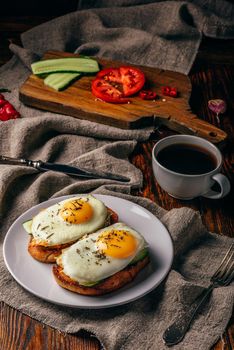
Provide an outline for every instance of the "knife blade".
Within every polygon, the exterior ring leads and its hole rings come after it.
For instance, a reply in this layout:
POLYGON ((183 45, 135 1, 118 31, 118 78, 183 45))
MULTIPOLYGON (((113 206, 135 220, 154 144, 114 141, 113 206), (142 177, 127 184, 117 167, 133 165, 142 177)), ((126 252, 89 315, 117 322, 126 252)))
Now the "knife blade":
POLYGON ((129 178, 124 176, 100 171, 85 169, 78 167, 70 166, 65 164, 55 163, 44 162, 40 160, 33 161, 28 159, 20 158, 13 158, 1 155, 0 156, 0 163, 4 164, 15 165, 22 165, 32 167, 42 172, 51 171, 59 172, 78 177, 82 178, 97 179, 107 179, 119 181, 124 182, 129 182, 129 178))

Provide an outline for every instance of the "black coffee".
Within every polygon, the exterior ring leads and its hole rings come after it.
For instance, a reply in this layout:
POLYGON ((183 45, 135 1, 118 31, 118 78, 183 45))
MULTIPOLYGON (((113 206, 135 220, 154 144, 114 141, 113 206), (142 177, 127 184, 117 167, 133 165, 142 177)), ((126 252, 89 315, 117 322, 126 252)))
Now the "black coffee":
POLYGON ((156 156, 156 158, 161 165, 170 170, 178 173, 185 174, 194 175, 207 173, 215 169, 217 165, 217 162, 214 156, 206 150, 201 147, 188 144, 180 143, 182 144, 177 144, 169 145, 160 151, 156 156))

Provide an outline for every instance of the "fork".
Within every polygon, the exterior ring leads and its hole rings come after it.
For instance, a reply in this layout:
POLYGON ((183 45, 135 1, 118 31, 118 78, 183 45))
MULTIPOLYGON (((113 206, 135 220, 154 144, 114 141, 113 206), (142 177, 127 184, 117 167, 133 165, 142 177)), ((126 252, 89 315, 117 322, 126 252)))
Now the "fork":
POLYGON ((234 242, 230 247, 223 259, 220 265, 213 275, 210 279, 210 283, 209 287, 204 290, 196 299, 192 304, 189 310, 175 320, 175 322, 167 328, 163 335, 164 342, 167 346, 171 346, 179 343, 184 337, 197 313, 200 309, 203 304, 214 288, 222 286, 227 286, 231 282, 234 277, 234 242))

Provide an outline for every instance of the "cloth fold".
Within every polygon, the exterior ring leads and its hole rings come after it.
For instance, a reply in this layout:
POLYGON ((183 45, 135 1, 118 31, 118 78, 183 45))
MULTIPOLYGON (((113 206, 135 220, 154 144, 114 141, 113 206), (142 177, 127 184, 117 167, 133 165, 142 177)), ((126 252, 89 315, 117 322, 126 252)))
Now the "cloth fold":
MULTIPOLYGON (((18 98, 18 88, 28 76, 31 62, 38 59, 47 50, 63 50, 101 56, 188 73, 194 60, 203 32, 208 35, 219 37, 230 37, 233 33, 233 5, 223 0, 225 14, 218 1, 212 6, 210 1, 171 1, 159 2, 145 1, 144 6, 138 0, 119 0, 113 9, 104 8, 77 11, 39 26, 22 35, 23 48, 11 44, 14 56, 7 64, 0 68, 1 85, 12 89, 4 95, 21 113, 23 119, 11 120, 0 124, 0 154, 11 156, 77 165, 125 175, 130 179, 128 184, 107 180, 80 180, 67 175, 53 172, 39 173, 34 169, 21 166, 0 165, 0 296, 1 300, 36 319, 61 331, 74 333, 83 330, 89 331, 100 340, 104 348, 110 350, 125 350, 166 349, 162 340, 163 332, 175 317, 186 309, 198 293, 209 284, 209 278, 217 267, 231 242, 229 238, 208 233, 202 224, 199 214, 188 208, 176 209, 167 212, 148 199, 130 195, 132 188, 140 189, 143 180, 141 172, 127 160, 138 141, 148 140, 153 128, 137 130, 123 130, 70 117, 37 110, 23 105, 18 98), (98 193, 109 194, 131 200, 145 207, 160 219, 168 229, 174 241, 175 253, 173 268, 168 277, 159 287, 148 295, 130 304, 100 311, 96 310, 76 310, 46 302, 32 295, 17 284, 8 272, 3 260, 2 245, 7 230, 17 217, 31 207, 49 198, 69 194, 93 192, 98 193)), ((230 318, 234 299, 234 285, 214 290, 210 299, 196 319, 192 327, 181 344, 173 348, 180 350, 208 350, 223 332, 230 318)), ((114 2, 102 0, 96 2, 97 6, 108 6, 114 2)), ((89 6, 91 2, 87 1, 85 6, 89 6)), ((86 3, 80 2, 81 7, 86 3)))
POLYGON ((74 12, 39 26, 22 35, 23 46, 37 54, 42 55, 45 51, 53 49, 64 51, 68 51, 120 60, 126 62, 162 68, 188 74, 195 59, 203 35, 210 37, 227 39, 234 37, 234 4, 226 0, 218 1, 207 0, 179 1, 120 0, 116 1, 99 0, 95 1, 81 1, 78 7, 84 10, 74 12))

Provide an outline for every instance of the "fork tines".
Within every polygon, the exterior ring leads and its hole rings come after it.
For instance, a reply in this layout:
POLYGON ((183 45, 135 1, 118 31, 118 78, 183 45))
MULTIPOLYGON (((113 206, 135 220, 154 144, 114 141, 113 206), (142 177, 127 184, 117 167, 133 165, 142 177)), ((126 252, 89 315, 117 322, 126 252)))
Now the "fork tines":
POLYGON ((230 247, 223 259, 220 265, 212 277, 211 280, 220 284, 225 285, 229 284, 234 277, 234 242, 230 247))

